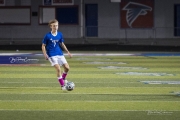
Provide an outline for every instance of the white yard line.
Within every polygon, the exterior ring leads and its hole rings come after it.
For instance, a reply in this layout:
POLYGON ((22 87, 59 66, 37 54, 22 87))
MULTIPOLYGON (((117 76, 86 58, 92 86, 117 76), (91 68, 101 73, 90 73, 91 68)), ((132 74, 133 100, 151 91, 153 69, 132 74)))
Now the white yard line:
MULTIPOLYGON (((34 109, 0 109, 0 111, 38 111, 42 112, 40 111, 45 112, 43 111, 47 112, 50 111, 48 112, 60 111, 64 111, 79 112, 93 112, 93 111, 97 112, 95 111, 100 112, 110 112, 108 111, 115 112, 148 112, 153 111, 151 112, 156 111, 158 112, 160 110, 79 110, 65 109, 47 109, 49 110, 46 109, 42 110, 41 108, 40 110, 34 109)), ((172 110, 166 111, 168 110, 162 110, 161 112, 165 111, 170 112, 180 112, 179 110, 172 110)))

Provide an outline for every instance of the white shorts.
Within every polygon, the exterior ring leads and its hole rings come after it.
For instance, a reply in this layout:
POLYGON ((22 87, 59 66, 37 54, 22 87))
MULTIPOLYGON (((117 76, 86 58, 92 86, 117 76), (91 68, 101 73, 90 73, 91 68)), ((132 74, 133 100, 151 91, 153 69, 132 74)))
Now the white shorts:
POLYGON ((53 67, 55 64, 59 64, 61 66, 64 64, 68 63, 67 62, 64 56, 52 56, 54 57, 49 57, 48 59, 53 67))

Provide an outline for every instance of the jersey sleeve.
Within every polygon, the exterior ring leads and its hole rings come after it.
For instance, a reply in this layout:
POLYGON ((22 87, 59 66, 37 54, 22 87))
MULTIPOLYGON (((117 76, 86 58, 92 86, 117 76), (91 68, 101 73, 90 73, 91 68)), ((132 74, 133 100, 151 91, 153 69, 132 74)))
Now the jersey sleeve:
POLYGON ((60 32, 59 31, 60 37, 60 43, 64 42, 63 34, 60 32))
POLYGON ((47 35, 45 35, 42 41, 42 44, 47 44, 47 35))

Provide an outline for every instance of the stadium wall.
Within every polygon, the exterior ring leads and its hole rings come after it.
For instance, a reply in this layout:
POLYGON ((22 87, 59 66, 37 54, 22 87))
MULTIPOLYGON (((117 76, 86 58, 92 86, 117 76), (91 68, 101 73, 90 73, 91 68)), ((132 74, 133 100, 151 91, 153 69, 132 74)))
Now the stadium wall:
MULTIPOLYGON (((174 4, 180 4, 180 0, 154 0, 154 28, 139 28, 127 29, 121 28, 120 3, 111 3, 110 0, 74 0, 74 4, 79 6, 79 25, 60 25, 59 29, 64 35, 65 41, 66 39, 66 44, 109 44, 132 45, 145 45, 180 46, 180 41, 178 36, 174 36, 174 4), (98 4, 98 37, 87 37, 85 34, 85 4, 98 4), (81 11, 81 4, 83 12, 81 11), (82 12, 82 18, 80 17, 82 12)), ((0 24, 0 45, 40 45, 45 33, 46 33, 50 30, 47 25, 39 25, 39 6, 43 6, 43 0, 5 0, 5 7, 10 6, 31 6, 31 12, 37 12, 37 16, 31 16, 31 25, 6 25, 0 24)), ((54 18, 49 18, 52 19, 54 18)))

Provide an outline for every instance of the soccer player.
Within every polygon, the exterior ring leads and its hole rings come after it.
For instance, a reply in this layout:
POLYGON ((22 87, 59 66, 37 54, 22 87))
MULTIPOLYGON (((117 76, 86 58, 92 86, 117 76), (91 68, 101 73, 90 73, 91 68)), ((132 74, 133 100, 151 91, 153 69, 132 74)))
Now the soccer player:
POLYGON ((44 55, 45 59, 50 61, 51 65, 55 67, 59 83, 60 83, 62 90, 66 90, 65 82, 67 82, 66 77, 68 72, 70 68, 69 65, 66 60, 63 54, 62 48, 65 52, 66 51, 70 58, 72 57, 71 53, 68 50, 64 43, 64 41, 63 36, 61 32, 58 32, 58 24, 59 24, 57 20, 55 18, 54 20, 50 20, 48 25, 51 29, 51 32, 49 32, 45 35, 43 40, 42 43, 42 51, 44 55), (60 66, 63 66, 64 70, 62 74, 61 75, 61 70, 60 66))

